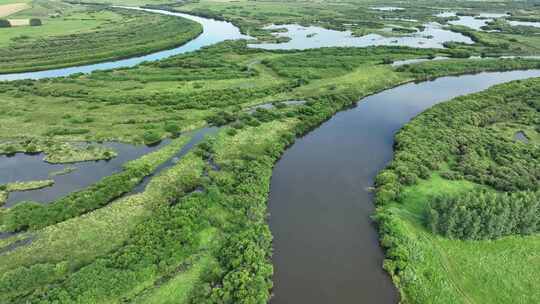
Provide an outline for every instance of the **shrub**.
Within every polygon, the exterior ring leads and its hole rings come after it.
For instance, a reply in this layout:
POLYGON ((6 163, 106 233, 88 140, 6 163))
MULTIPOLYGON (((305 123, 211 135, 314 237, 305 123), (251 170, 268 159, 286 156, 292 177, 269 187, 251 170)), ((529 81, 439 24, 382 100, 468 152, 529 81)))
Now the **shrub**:
POLYGON ((164 128, 165 130, 166 131, 172 134, 176 134, 179 133, 180 129, 178 125, 174 123, 170 122, 166 123, 166 124, 164 128))
POLYGON ((161 139, 160 135, 157 132, 149 130, 150 131, 146 131, 143 135, 143 140, 145 144, 149 145, 154 144, 160 141, 161 139))
POLYGON ((495 239, 503 236, 515 234, 527 235, 540 231, 540 193, 526 192, 520 192, 511 194, 476 191, 454 196, 444 196, 436 197, 430 204, 428 216, 428 221, 432 231, 451 238, 476 240, 483 239, 495 239))
POLYGON ((32 26, 40 26, 42 25, 42 21, 40 19, 36 18, 31 18, 29 21, 29 25, 32 26))

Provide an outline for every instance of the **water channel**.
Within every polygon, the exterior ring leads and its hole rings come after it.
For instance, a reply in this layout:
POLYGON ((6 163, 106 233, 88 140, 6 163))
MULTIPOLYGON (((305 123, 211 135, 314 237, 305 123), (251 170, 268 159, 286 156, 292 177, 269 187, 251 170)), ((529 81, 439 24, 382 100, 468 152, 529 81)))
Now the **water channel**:
MULTIPOLYGON (((269 222, 274 238, 274 251, 273 262, 275 267, 273 304, 305 303, 316 304, 337 303, 397 303, 398 297, 395 288, 382 268, 383 254, 379 246, 377 234, 370 217, 373 213, 373 195, 369 190, 377 173, 391 160, 394 135, 403 125, 420 112, 438 103, 460 95, 481 91, 492 85, 514 80, 540 76, 540 70, 480 74, 441 78, 429 82, 406 84, 362 99, 356 107, 339 113, 312 132, 301 138, 287 151, 276 165, 272 178, 269 205, 270 217, 269 222)), ((67 76, 76 73, 87 73, 98 70, 132 66, 145 61, 156 60, 191 51, 226 40, 247 38, 231 23, 160 10, 140 9, 146 11, 182 17, 202 23, 204 31, 200 36, 180 47, 139 57, 83 66, 37 72, 0 75, 0 80, 31 79, 67 76)), ((308 47, 387 45, 374 38, 355 45, 340 42, 344 37, 320 28, 303 29, 295 25, 287 25, 288 35, 297 32, 302 41, 320 41, 308 47)), ((439 47, 445 40, 444 35, 459 35, 434 25, 425 29, 435 34, 432 38, 417 36, 394 38, 387 43, 399 45, 399 39, 413 39, 414 46, 439 47), (426 39, 425 43, 419 44, 417 39, 426 39)), ((37 168, 42 168, 42 156, 17 155, 10 159, 1 155, 0 166, 6 180, 19 169, 24 170, 25 166, 18 166, 27 157, 34 157, 30 162, 37 168)), ((270 46, 261 44, 251 46, 272 49, 297 49, 294 36, 289 42, 270 46)), ((120 152, 115 165, 117 170, 127 155, 136 156, 140 151, 130 153, 120 152)), ((194 143, 189 143, 176 157, 182 157, 194 143)), ((157 170, 163 169, 176 161, 172 159, 157 170)), ((49 173, 50 169, 33 169, 37 172, 49 173)), ((134 191, 140 191, 145 182, 134 191)), ((473 43, 463 39, 463 43, 473 43)))
POLYGON ((269 222, 274 238, 274 297, 271 304, 308 303, 312 304, 381 303, 397 303, 398 295, 389 278, 382 268, 383 254, 378 242, 377 232, 370 218, 374 211, 373 194, 369 190, 377 173, 392 159, 394 135, 402 126, 419 113, 438 103, 458 96, 481 91, 493 85, 514 80, 540 76, 540 70, 497 72, 442 78, 417 84, 410 83, 361 99, 356 107, 337 114, 318 128, 297 141, 285 153, 273 171, 269 204, 270 217, 269 222))

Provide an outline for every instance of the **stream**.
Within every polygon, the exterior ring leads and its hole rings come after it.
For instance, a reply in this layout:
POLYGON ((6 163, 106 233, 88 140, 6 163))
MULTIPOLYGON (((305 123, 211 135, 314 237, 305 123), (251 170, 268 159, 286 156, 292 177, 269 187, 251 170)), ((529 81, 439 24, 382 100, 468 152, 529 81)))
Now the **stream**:
POLYGON ((272 304, 308 303, 312 304, 379 303, 398 303, 398 295, 389 277, 382 268, 383 252, 379 245, 377 231, 370 217, 374 213, 373 193, 369 191, 378 172, 390 162, 393 156, 394 134, 405 124, 418 114, 436 104, 458 96, 481 91, 493 85, 514 80, 540 76, 540 70, 495 72, 442 78, 417 84, 410 83, 361 99, 355 107, 338 113, 318 128, 298 140, 285 153, 274 169, 271 184, 269 207, 270 215, 269 222, 274 238, 274 283, 272 304))

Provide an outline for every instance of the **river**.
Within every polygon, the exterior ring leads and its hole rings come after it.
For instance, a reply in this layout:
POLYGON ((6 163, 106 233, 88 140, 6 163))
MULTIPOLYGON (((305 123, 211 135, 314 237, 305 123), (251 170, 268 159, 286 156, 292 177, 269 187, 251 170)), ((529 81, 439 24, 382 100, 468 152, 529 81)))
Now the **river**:
POLYGON ((59 77, 63 77, 79 73, 88 73, 98 70, 104 70, 123 67, 132 67, 143 62, 150 61, 154 61, 189 52, 195 51, 203 47, 212 45, 227 40, 249 39, 251 37, 241 34, 239 29, 229 22, 200 17, 187 14, 155 9, 148 9, 133 7, 119 7, 121 8, 139 10, 148 12, 181 17, 200 23, 203 28, 203 33, 192 40, 178 47, 167 50, 155 52, 147 55, 134 57, 126 59, 109 61, 101 63, 55 69, 33 72, 5 74, 0 74, 0 81, 8 81, 24 79, 38 79, 59 77))
MULTIPOLYGON (((274 238, 274 250, 273 261, 275 269, 272 304, 307 303, 311 304, 380 303, 397 303, 398 294, 386 273, 382 269, 383 253, 379 245, 376 230, 370 218, 374 211, 373 194, 369 190, 377 173, 386 166, 393 156, 393 139, 396 132, 415 115, 437 103, 462 95, 481 91, 493 85, 514 80, 540 76, 540 70, 532 71, 498 72, 443 78, 418 84, 406 84, 362 99, 356 107, 339 113, 312 132, 301 138, 287 150, 275 167, 272 178, 269 205, 270 216, 269 222, 274 238)), ((139 57, 96 64, 37 72, 0 75, 0 80, 35 79, 66 76, 76 73, 88 73, 92 71, 122 67, 130 67, 145 61, 157 60, 192 51, 226 40, 247 38, 231 23, 161 10, 141 9, 146 11, 182 17, 201 23, 204 31, 200 36, 180 47, 139 57)), ((191 145, 179 152, 178 158, 189 149, 191 145)), ((172 164, 172 160, 161 166, 160 170, 172 164)), ((145 185, 146 181, 137 190, 145 185)))
POLYGON ((307 303, 311 304, 382 303, 397 303, 398 295, 389 277, 382 268, 383 253, 378 243, 377 232, 370 218, 374 211, 373 194, 369 190, 377 173, 392 160, 394 135, 402 126, 419 113, 438 103, 458 96, 481 91, 493 85, 514 80, 540 76, 540 70, 528 71, 497 72, 442 78, 417 84, 410 83, 361 99, 355 108, 340 112, 316 129, 298 140, 285 153, 274 169, 272 178, 269 205, 270 216, 269 221, 274 238, 274 284, 272 304, 307 303))

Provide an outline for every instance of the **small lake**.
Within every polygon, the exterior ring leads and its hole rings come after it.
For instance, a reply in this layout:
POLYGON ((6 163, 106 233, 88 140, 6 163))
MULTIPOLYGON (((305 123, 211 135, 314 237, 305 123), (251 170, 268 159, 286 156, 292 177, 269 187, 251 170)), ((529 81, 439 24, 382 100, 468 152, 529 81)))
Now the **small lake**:
POLYGON ((514 134, 514 139, 523 143, 528 143, 529 141, 529 139, 526 134, 522 131, 519 131, 514 134))
POLYGON ((406 46, 418 48, 443 48, 443 43, 448 42, 459 42, 467 44, 474 44, 471 38, 461 34, 444 29, 440 24, 431 22, 424 25, 424 29, 415 33, 406 36, 394 37, 387 37, 377 34, 370 34, 358 37, 353 36, 351 31, 337 31, 314 26, 303 26, 295 24, 281 25, 271 25, 264 28, 268 30, 280 30, 272 34, 279 38, 288 38, 289 41, 281 43, 271 43, 249 44, 250 47, 272 50, 299 50, 326 47, 358 47, 381 46, 406 46))
POLYGON ((132 67, 146 61, 154 61, 170 57, 176 55, 194 51, 206 46, 212 45, 227 40, 249 39, 251 37, 241 34, 239 29, 230 22, 215 20, 186 14, 154 9, 146 9, 134 7, 121 7, 119 8, 131 9, 173 16, 182 17, 200 23, 203 27, 203 33, 192 40, 178 47, 163 51, 155 52, 147 55, 134 57, 126 59, 109 61, 101 63, 48 70, 42 71, 21 73, 5 74, 0 74, 0 81, 6 81, 22 79, 36 79, 62 77, 78 73, 88 73, 98 70, 104 70, 123 67, 132 67))
POLYGON ((51 164, 44 161, 45 154, 30 154, 18 153, 13 156, 0 155, 0 184, 21 181, 27 181, 53 179, 56 183, 50 187, 34 190, 27 191, 11 192, 4 207, 9 207, 21 201, 31 200, 45 203, 50 202, 66 195, 74 191, 83 189, 91 185, 105 177, 122 170, 122 165, 127 162, 138 158, 144 155, 160 148, 167 144, 169 139, 155 146, 137 146, 120 143, 105 143, 102 145, 112 148, 118 153, 117 157, 110 160, 105 160, 82 162, 67 164, 51 164), (73 172, 52 176, 56 173, 66 170, 68 168, 73 168, 73 172))
MULTIPOLYGON (((444 12, 436 15, 437 17, 441 17, 445 18, 458 16, 459 20, 448 21, 448 24, 465 26, 475 30, 482 31, 482 27, 486 25, 495 19, 508 17, 511 15, 504 13, 481 13, 477 16, 459 16, 454 12, 444 12)), ((540 22, 521 21, 505 20, 512 26, 521 26, 540 27, 540 22)))
MULTIPOLYGON (((55 181, 54 185, 41 189, 26 191, 10 192, 8 199, 4 207, 10 207, 19 202, 29 200, 46 203, 56 200, 72 192, 81 190, 97 182, 103 178, 122 171, 124 164, 131 160, 137 159, 146 154, 157 150, 168 144, 171 140, 167 139, 154 146, 147 146, 143 145, 137 146, 113 142, 105 143, 104 146, 113 148, 119 155, 111 160, 105 160, 64 164, 52 164, 45 162, 43 153, 33 155, 20 153, 13 156, 0 155, 0 172, 4 172, 0 177, 0 184, 19 181, 27 181, 51 179, 55 181), (54 175, 68 168, 73 168, 73 171, 66 174, 54 175)), ((131 192, 125 195, 142 192, 153 176, 172 166, 194 146, 204 139, 205 135, 215 133, 219 128, 209 127, 186 133, 185 135, 192 136, 190 141, 171 158, 156 168, 152 175, 145 177, 141 183, 131 192)))
POLYGON ((440 78, 433 81, 406 84, 362 99, 355 107, 338 113, 318 128, 299 139, 284 154, 275 167, 272 177, 269 204, 269 224, 274 237, 273 244, 274 283, 272 304, 308 303, 312 304, 381 303, 398 303, 398 295, 389 277, 382 268, 383 252, 379 246, 377 232, 370 218, 374 211, 373 193, 368 190, 373 185, 375 176, 392 160, 394 135, 406 123, 421 112, 436 104, 461 95, 482 91, 493 85, 514 80, 540 76, 540 70, 526 71, 498 72, 440 78))
MULTIPOLYGON (((394 61, 392 64, 393 67, 398 67, 404 65, 420 63, 430 61, 436 61, 454 59, 454 58, 442 56, 437 56, 433 58, 420 58, 401 60, 394 61)), ((540 56, 530 55, 532 56, 509 56, 489 57, 471 56, 467 59, 473 60, 494 59, 540 59, 540 56)))
POLYGON ((510 25, 515 26, 523 26, 536 27, 540 28, 540 22, 536 22, 518 21, 509 20, 507 21, 510 25))

